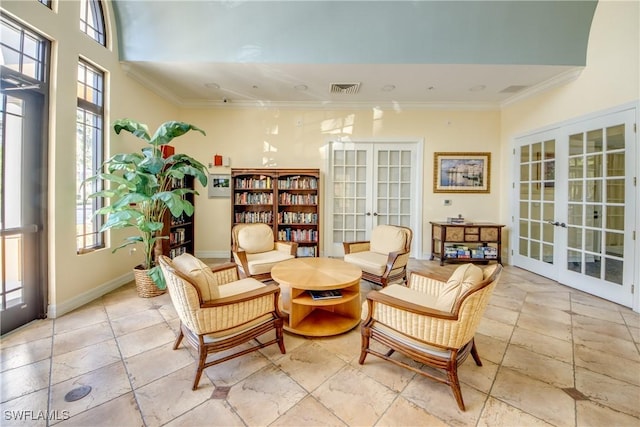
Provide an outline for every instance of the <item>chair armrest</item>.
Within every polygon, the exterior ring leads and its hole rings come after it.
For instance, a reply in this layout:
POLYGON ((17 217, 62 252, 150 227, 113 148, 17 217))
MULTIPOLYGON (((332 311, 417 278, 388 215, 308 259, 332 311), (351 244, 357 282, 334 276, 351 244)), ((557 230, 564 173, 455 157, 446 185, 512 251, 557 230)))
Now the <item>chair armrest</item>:
POLYGON ((383 274, 383 277, 386 277, 391 271, 400 267, 407 266, 409 257, 409 252, 405 251, 397 251, 395 252, 390 252, 388 255, 385 271, 383 274))
POLYGON ((231 296, 208 301, 202 304, 200 308, 208 308, 219 307, 227 305, 239 303, 255 299, 274 294, 276 301, 280 291, 279 285, 271 284, 260 288, 231 296))
POLYGON ((298 245, 297 242, 287 241, 276 241, 275 244, 275 249, 282 252, 285 252, 291 255, 296 256, 297 254, 297 249, 298 245))
POLYGON ((343 242, 344 254, 363 252, 370 250, 370 241, 357 241, 355 242, 343 242))
POLYGON ((233 248, 232 253, 235 261, 237 265, 242 267, 242 272, 244 276, 249 277, 250 273, 249 272, 248 260, 247 259, 246 252, 242 249, 233 248))

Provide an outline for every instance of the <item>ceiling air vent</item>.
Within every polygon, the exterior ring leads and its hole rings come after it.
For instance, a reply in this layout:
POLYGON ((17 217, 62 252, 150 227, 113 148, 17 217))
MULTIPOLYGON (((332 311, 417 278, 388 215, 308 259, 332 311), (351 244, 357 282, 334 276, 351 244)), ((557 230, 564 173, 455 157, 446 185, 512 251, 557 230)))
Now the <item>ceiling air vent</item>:
POLYGON ((330 93, 347 94, 355 94, 359 91, 360 83, 335 83, 331 84, 330 89, 330 93))
POLYGON ((502 93, 515 93, 519 92, 528 87, 529 86, 523 85, 512 85, 499 92, 502 93))

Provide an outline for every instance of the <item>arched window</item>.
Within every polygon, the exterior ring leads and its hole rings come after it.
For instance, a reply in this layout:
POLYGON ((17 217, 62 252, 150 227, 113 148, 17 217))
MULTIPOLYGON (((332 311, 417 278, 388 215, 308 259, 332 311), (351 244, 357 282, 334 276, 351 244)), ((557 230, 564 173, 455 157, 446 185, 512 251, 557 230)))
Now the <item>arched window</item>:
POLYGON ((104 16, 101 1, 99 0, 81 0, 80 29, 89 36, 105 47, 106 46, 105 25, 104 16))

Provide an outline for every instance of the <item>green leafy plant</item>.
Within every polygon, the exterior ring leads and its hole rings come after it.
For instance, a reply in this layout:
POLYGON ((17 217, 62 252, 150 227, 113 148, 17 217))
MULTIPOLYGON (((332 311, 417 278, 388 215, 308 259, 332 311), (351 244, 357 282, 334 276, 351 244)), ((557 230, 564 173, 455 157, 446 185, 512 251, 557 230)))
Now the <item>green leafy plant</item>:
POLYGON ((174 139, 192 130, 207 135, 204 131, 190 124, 176 121, 169 121, 160 125, 151 137, 147 125, 125 118, 115 122, 112 127, 117 135, 124 130, 149 144, 142 148, 141 152, 116 154, 104 162, 100 172, 86 181, 101 180, 104 189, 91 194, 90 198, 105 198, 111 202, 97 211, 97 215, 106 214, 106 220, 100 231, 113 229, 136 228, 139 235, 129 236, 113 252, 128 246, 138 244, 143 244, 145 258, 142 267, 152 279, 159 289, 165 289, 166 284, 159 266, 155 264, 155 249, 159 240, 169 238, 161 235, 164 225, 164 220, 167 208, 175 218, 183 214, 190 216, 194 214, 194 206, 182 196, 189 193, 199 194, 196 191, 184 188, 172 188, 172 179, 182 179, 186 176, 192 176, 206 187, 208 171, 204 165, 193 158, 184 154, 175 154, 163 159, 161 147, 170 143, 174 139))

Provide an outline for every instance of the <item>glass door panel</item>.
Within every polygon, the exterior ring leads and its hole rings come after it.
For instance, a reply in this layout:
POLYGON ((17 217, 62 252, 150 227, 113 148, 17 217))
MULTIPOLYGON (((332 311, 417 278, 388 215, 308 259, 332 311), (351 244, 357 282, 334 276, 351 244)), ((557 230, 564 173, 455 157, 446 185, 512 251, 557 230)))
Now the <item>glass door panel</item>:
POLYGON ((46 279, 43 275, 44 225, 43 212, 35 201, 41 201, 43 196, 41 185, 45 175, 37 172, 47 170, 43 164, 45 160, 41 127, 37 124, 42 122, 43 96, 25 90, 7 91, 3 89, 0 110, 0 276, 1 280, 0 291, 1 333, 3 334, 37 318, 44 317, 46 312, 44 297, 46 279), (24 195, 32 195, 29 200, 24 195))
POLYGON ((348 143, 334 142, 331 147, 330 184, 333 189, 332 199, 327 206, 332 206, 332 231, 328 234, 332 239, 327 248, 329 256, 343 256, 342 243, 346 241, 363 241, 369 239, 371 229, 377 224, 391 224, 411 227, 415 234, 418 215, 416 213, 416 178, 417 174, 415 160, 417 156, 416 144, 348 143))

